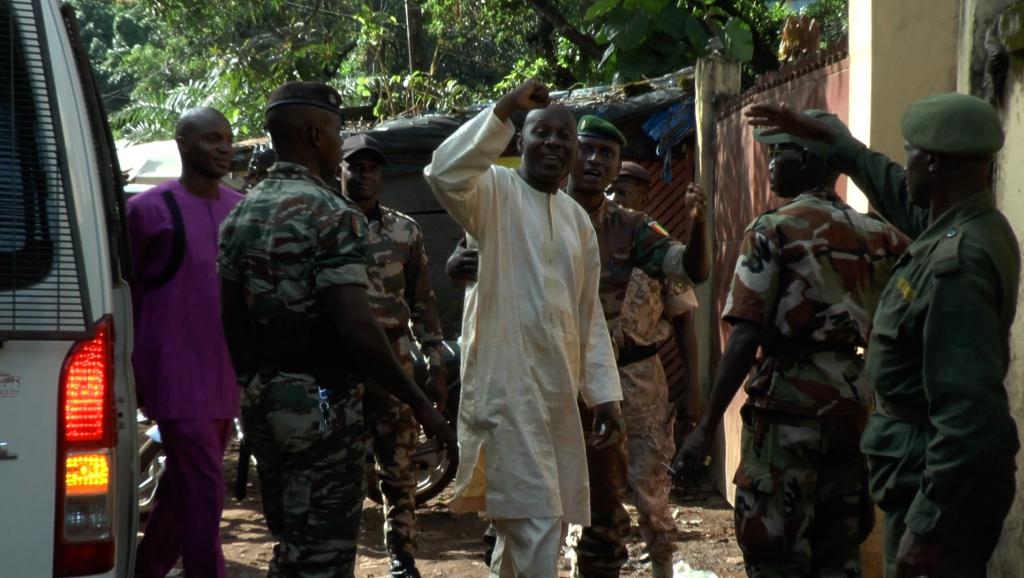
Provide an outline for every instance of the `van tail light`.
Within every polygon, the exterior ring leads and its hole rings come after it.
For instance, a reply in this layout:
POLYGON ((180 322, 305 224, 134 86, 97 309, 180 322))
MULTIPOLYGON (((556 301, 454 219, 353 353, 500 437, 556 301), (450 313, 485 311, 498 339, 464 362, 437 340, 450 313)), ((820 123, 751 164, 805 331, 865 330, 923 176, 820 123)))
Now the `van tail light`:
POLYGON ((65 359, 60 377, 59 392, 54 577, 68 577, 100 574, 114 568, 114 532, 116 417, 114 394, 113 324, 109 316, 102 319, 94 328, 93 336, 75 343, 65 359))

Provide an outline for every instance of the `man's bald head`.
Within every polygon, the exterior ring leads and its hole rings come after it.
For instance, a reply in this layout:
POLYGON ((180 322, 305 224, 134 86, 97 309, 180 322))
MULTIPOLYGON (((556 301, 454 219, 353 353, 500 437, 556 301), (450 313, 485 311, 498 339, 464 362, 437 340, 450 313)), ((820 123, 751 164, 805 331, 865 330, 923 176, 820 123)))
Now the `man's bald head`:
POLYGON ((522 158, 519 172, 526 182, 538 190, 549 192, 556 191, 562 180, 569 171, 575 159, 577 146, 576 122, 572 113, 562 105, 553 104, 544 108, 531 110, 526 117, 519 143, 522 158))
POLYGON ((175 139, 186 138, 197 132, 219 124, 230 126, 230 124, 224 115, 216 109, 209 107, 197 107, 186 110, 179 118, 176 124, 175 131, 175 139))
POLYGON ((175 137, 183 167, 183 173, 197 174, 209 179, 220 179, 230 172, 233 153, 233 137, 231 127, 224 115, 215 109, 207 107, 191 108, 183 113, 176 124, 175 137))
POLYGON ((529 125, 541 119, 554 119, 560 121, 568 121, 573 127, 575 132, 576 121, 572 112, 566 107, 560 104, 552 104, 544 108, 534 109, 528 112, 524 122, 524 133, 529 125))

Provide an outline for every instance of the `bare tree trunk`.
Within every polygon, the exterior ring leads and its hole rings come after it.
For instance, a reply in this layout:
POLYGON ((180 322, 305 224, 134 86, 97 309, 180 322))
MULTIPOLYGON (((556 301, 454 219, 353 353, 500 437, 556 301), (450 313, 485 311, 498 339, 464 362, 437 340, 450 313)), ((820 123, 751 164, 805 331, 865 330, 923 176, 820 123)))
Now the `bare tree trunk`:
POLYGON ((575 45, 587 56, 596 61, 601 60, 604 50, 593 38, 581 32, 573 26, 550 0, 530 0, 530 3, 541 16, 553 25, 556 30, 575 45))
POLYGON ((423 24, 422 9, 420 5, 420 0, 405 0, 405 14, 407 34, 407 43, 409 66, 410 73, 415 71, 424 69, 423 46, 423 24))

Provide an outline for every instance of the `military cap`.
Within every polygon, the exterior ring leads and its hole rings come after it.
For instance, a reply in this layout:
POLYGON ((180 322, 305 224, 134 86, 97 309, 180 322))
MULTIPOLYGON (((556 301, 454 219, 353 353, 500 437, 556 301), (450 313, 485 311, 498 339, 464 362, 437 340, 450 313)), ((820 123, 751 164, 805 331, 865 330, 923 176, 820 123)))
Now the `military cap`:
MULTIPOLYGON (((826 143, 794 136, 787 133, 782 133, 771 135, 763 135, 764 129, 757 129, 754 134, 755 141, 765 144, 795 144, 802 147, 816 156, 823 157, 827 154, 829 147, 826 143)), ((807 109, 801 113, 823 122, 841 134, 849 134, 849 129, 835 114, 819 109, 807 109)))
POLYGON ((269 96, 266 111, 268 112, 279 107, 293 105, 318 107, 340 115, 341 96, 333 87, 321 82, 309 81, 293 81, 284 84, 273 91, 269 96))
POLYGON ((366 151, 373 153, 377 156, 382 164, 386 163, 386 158, 378 142, 373 138, 365 134, 357 134, 345 138, 342 145, 342 158, 347 159, 359 152, 366 151))
POLYGON ((647 170, 637 163, 629 161, 623 161, 620 171, 616 178, 631 178, 646 184, 650 183, 651 177, 647 170))
POLYGON ((594 115, 584 115, 579 121, 577 131, 579 136, 590 136, 617 141, 622 147, 626 146, 627 141, 624 135, 616 128, 614 124, 594 115))
POLYGON ((909 144, 934 153, 971 156, 992 156, 1002 148, 1004 140, 1000 119, 994 108, 981 98, 959 93, 942 93, 930 96, 911 104, 904 113, 902 119, 903 136, 909 144))

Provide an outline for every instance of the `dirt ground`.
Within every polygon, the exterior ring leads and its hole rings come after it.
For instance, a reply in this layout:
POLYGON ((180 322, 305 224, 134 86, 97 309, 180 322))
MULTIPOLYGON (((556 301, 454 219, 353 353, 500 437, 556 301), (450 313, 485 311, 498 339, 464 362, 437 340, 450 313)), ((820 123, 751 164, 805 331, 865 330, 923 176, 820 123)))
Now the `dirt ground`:
MULTIPOLYGON (((674 560, 685 560, 692 568, 713 571, 721 578, 739 578, 744 576, 741 556, 733 538, 731 509, 705 482, 686 496, 672 494, 672 509, 679 531, 674 538, 677 548, 674 560)), ((485 547, 481 539, 487 524, 475 515, 455 514, 443 504, 451 496, 450 489, 418 511, 419 541, 418 567, 424 577, 482 577, 488 574, 482 558, 485 547)), ((263 523, 255 467, 250 470, 246 500, 239 502, 233 498, 237 459, 237 445, 229 449, 225 464, 227 500, 221 526, 223 543, 229 576, 241 578, 264 577, 271 556, 273 543, 263 523)), ((386 578, 388 574, 388 558, 382 543, 382 508, 368 499, 364 505, 363 519, 358 557, 357 578, 386 578)), ((623 577, 649 576, 650 570, 638 531, 635 527, 629 548, 630 560, 622 573, 623 577)), ((569 576, 569 561, 563 560, 561 576, 569 576)), ((629 504, 629 511, 636 522, 636 510, 629 504)))

